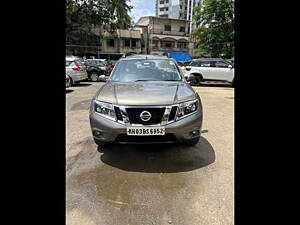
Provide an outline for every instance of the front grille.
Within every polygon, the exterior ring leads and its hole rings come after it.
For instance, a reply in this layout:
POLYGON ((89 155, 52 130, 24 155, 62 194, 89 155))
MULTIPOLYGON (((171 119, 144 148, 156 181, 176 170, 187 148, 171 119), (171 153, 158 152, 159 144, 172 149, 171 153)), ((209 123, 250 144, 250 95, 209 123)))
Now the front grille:
POLYGON ((173 106, 170 113, 169 118, 168 122, 169 121, 173 121, 175 118, 176 113, 177 109, 177 106, 173 106))
POLYGON ((116 115, 117 120, 123 121, 122 115, 119 107, 114 107, 114 108, 116 115))
POLYGON ((161 123, 163 115, 165 111, 165 107, 161 108, 126 108, 127 113, 129 118, 130 123, 134 124, 138 124, 147 125, 157 124, 161 123), (140 115, 143 111, 148 111, 151 115, 151 117, 149 121, 145 121, 141 120, 140 115))
POLYGON ((144 142, 152 142, 156 143, 165 142, 176 142, 176 138, 174 134, 157 135, 147 136, 133 136, 125 134, 119 134, 115 140, 115 142, 137 142, 135 143, 144 142))

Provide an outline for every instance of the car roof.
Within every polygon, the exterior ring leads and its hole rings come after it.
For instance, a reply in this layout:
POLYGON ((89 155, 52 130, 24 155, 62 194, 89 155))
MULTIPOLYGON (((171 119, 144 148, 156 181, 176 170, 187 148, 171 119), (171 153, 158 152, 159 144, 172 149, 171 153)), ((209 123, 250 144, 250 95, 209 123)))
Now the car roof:
POLYGON ((122 58, 118 59, 120 60, 124 60, 139 59, 168 59, 172 60, 173 59, 166 56, 156 55, 149 55, 135 54, 137 55, 132 55, 122 58))
POLYGON ((106 61, 108 59, 86 59, 86 61, 106 61))
POLYGON ((66 56, 66 60, 69 61, 79 60, 82 58, 75 56, 66 56))
POLYGON ((206 61, 219 60, 225 60, 221 58, 197 58, 199 59, 194 59, 191 61, 206 61))

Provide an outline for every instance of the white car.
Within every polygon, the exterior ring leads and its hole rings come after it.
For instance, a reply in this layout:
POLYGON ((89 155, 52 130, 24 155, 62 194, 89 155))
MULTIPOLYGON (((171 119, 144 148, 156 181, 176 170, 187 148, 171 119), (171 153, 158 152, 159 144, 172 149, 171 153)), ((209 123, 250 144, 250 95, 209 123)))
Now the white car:
POLYGON ((186 67, 186 71, 188 71, 188 76, 187 74, 186 78, 189 82, 192 85, 198 85, 202 82, 207 81, 214 81, 231 83, 233 86, 234 80, 234 69, 233 65, 229 62, 223 59, 215 58, 205 58, 201 59, 193 59, 189 66, 186 67))

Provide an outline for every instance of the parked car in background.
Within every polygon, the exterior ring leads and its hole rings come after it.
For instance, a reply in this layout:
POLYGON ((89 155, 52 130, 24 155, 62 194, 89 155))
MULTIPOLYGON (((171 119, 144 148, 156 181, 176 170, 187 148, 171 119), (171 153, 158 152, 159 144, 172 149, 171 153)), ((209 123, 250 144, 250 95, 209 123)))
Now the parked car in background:
POLYGON ((189 66, 186 67, 186 71, 188 71, 188 76, 186 77, 188 81, 189 81, 191 85, 198 85, 202 82, 207 81, 214 81, 225 82, 233 84, 234 82, 234 68, 232 64, 227 61, 223 59, 217 58, 204 58, 200 59, 193 59, 189 66))
POLYGON ((83 60, 77 57, 71 56, 67 56, 66 59, 66 73, 70 78, 70 84, 72 87, 75 83, 77 86, 80 82, 88 79, 88 76, 85 65, 84 66, 83 60))
POLYGON ((232 64, 233 68, 234 66, 234 59, 229 59, 225 60, 232 64))
POLYGON ((89 80, 96 82, 97 81, 101 80, 105 80, 109 77, 111 70, 110 65, 105 61, 101 59, 87 59, 86 61, 85 59, 85 64, 88 75, 89 80))
POLYGON ((68 88, 72 85, 71 84, 70 82, 71 82, 70 78, 66 73, 66 88, 68 88))
POLYGON ((112 69, 113 69, 118 60, 111 60, 109 61, 111 68, 112 69))
POLYGON ((90 124, 94 140, 97 145, 103 145, 107 143, 172 143, 176 142, 191 145, 197 144, 200 138, 201 133, 203 113, 201 101, 199 96, 185 80, 181 71, 175 60, 162 56, 140 55, 121 58, 116 65, 108 81, 99 90, 93 98, 90 107, 90 124))

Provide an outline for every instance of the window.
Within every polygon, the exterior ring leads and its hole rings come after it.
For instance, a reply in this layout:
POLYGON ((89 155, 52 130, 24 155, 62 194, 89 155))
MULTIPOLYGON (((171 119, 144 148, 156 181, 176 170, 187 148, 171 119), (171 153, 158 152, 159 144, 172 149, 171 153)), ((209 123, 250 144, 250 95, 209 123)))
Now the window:
POLYGON ((228 68, 229 63, 228 63, 224 61, 217 61, 215 65, 216 67, 221 68, 228 68))
POLYGON ((73 61, 66 61, 66 66, 70 66, 72 62, 73 61))
POLYGON ((178 42, 177 46, 178 44, 178 48, 182 48, 183 49, 187 48, 187 42, 178 42))
POLYGON ((153 47, 158 47, 158 40, 153 40, 152 43, 153 47))
POLYGON ((162 47, 165 48, 173 48, 175 46, 175 42, 173 41, 162 41, 161 44, 162 47))
POLYGON ((169 3, 169 0, 166 0, 166 3, 169 3))
POLYGON ((185 27, 181 26, 179 32, 185 32, 185 27))
POLYGON ((215 63, 217 62, 214 61, 202 61, 201 63, 201 67, 216 67, 215 63))
POLYGON ((125 39, 124 42, 124 46, 126 47, 130 47, 130 40, 129 39, 125 39))
POLYGON ((164 27, 165 29, 163 30, 167 31, 171 31, 171 25, 165 25, 164 27))
POLYGON ((160 4, 164 4, 164 1, 160 1, 160 4))
POLYGON ((99 66, 105 66, 104 62, 97 60, 95 60, 94 63, 99 66))
POLYGON ((193 61, 192 61, 189 66, 202 67, 215 67, 215 62, 210 61, 206 61, 197 60, 193 61))
POLYGON ((168 59, 147 60, 141 59, 132 59, 128 60, 119 61, 112 75, 112 82, 130 82, 138 80, 143 80, 166 81, 164 80, 180 81, 182 78, 179 70, 174 62, 168 59))
POLYGON ((160 8, 160 11, 164 11, 164 8, 160 8))
POLYGON ((167 10, 165 11, 168 11, 168 7, 164 8, 167 10))
POLYGON ((107 42, 108 47, 114 47, 115 45, 114 39, 108 39, 107 42))
POLYGON ((136 40, 131 40, 132 46, 133 47, 137 47, 137 45, 136 40))

